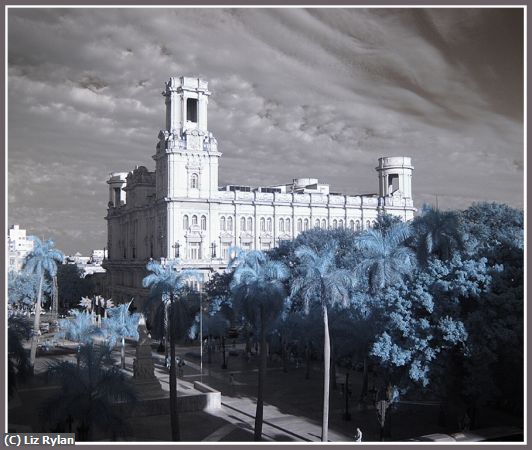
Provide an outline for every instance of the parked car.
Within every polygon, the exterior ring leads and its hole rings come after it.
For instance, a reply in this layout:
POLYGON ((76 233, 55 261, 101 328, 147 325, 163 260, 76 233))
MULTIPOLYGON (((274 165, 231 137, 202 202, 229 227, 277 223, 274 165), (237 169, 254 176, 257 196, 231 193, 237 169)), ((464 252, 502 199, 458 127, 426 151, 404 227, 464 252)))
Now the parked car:
POLYGON ((517 427, 502 426, 500 427, 494 427, 479 429, 465 431, 449 434, 439 433, 431 434, 409 439, 407 441, 430 442, 524 442, 524 435, 523 430, 517 427))

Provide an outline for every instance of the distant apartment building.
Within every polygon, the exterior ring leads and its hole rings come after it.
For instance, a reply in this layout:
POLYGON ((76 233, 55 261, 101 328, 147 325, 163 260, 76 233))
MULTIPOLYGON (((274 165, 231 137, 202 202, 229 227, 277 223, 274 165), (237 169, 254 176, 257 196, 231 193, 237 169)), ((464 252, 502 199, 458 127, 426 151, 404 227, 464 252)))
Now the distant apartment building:
POLYGON ((24 261, 26 257, 33 249, 34 244, 33 241, 26 236, 26 230, 20 228, 18 224, 14 224, 8 231, 7 241, 8 257, 8 271, 20 272, 23 266, 24 261))

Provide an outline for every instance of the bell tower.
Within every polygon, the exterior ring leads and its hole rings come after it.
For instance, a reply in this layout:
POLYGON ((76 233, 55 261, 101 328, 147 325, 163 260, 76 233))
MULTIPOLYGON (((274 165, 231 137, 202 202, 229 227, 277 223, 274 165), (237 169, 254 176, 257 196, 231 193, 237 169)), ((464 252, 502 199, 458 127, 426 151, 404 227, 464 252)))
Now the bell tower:
POLYGON ((413 170, 414 168, 411 163, 411 157, 385 157, 379 158, 379 164, 376 169, 379 175, 379 196, 384 197, 399 196, 406 199, 412 199, 412 191, 411 187, 413 170))
POLYGON ((221 155, 217 148, 217 142, 212 133, 208 131, 208 99, 210 95, 208 88, 208 83, 200 78, 184 77, 172 77, 165 84, 165 89, 162 93, 165 99, 166 110, 165 121, 165 129, 160 131, 156 154, 153 158, 156 162, 156 199, 193 198, 208 198, 218 191, 218 159, 221 155))

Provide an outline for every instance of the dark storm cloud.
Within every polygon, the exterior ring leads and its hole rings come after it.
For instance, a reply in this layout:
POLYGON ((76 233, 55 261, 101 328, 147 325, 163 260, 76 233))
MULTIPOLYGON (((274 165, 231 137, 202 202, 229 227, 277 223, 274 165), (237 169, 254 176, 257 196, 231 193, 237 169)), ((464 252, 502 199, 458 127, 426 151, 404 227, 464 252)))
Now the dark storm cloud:
POLYGON ((313 176, 331 184, 332 190, 352 193, 373 192, 377 189, 375 166, 379 155, 411 155, 416 168, 413 183, 416 206, 438 199, 440 208, 461 208, 481 199, 523 206, 522 50, 522 11, 518 9, 209 9, 180 8, 176 9, 9 9, 8 21, 9 181, 9 221, 38 234, 52 235, 68 253, 104 247, 106 238, 104 217, 108 195, 105 181, 110 171, 130 171, 137 164, 152 168, 156 137, 164 119, 163 84, 170 76, 195 75, 205 77, 213 94, 209 104, 209 127, 217 137, 222 154, 219 181, 253 185, 283 183, 300 176, 313 176))

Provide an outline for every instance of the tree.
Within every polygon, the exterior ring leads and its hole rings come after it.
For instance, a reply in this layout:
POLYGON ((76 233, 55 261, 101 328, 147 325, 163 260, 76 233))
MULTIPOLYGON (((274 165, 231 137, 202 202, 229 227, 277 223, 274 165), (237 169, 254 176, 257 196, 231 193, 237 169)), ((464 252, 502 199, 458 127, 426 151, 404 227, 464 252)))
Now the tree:
MULTIPOLYGON (((12 271, 8 273, 8 300, 11 308, 24 311, 28 311, 35 306, 35 300, 38 294, 38 290, 40 282, 40 278, 38 274, 22 272, 18 273, 12 271)), ((50 294, 51 290, 49 283, 45 279, 42 286, 43 293, 50 294)))
POLYGON ((63 264, 58 267, 57 275, 58 295, 60 301, 59 310, 68 310, 78 305, 82 297, 86 297, 90 295, 93 288, 92 284, 90 280, 82 277, 83 271, 75 264, 63 264))
POLYGON ((28 373, 30 369, 29 359, 26 351, 23 346, 23 341, 28 340, 31 335, 31 324, 26 318, 21 316, 11 315, 8 319, 8 396, 11 397, 15 391, 17 382, 17 378, 24 378, 28 373))
POLYGON ((33 249, 26 258, 24 266, 24 271, 31 273, 36 273, 39 277, 39 287, 37 291, 37 295, 35 311, 34 327, 31 345, 30 358, 30 364, 33 369, 34 367, 40 331, 41 300, 46 273, 54 279, 57 272, 57 263, 62 263, 64 259, 64 254, 55 248, 52 239, 45 242, 34 236, 30 236, 34 243, 33 249))
POLYGON ((107 311, 108 317, 103 320, 103 332, 106 337, 110 347, 113 348, 119 339, 121 342, 121 368, 125 368, 125 338, 127 337, 138 341, 138 326, 141 314, 137 313, 129 314, 130 303, 109 308, 107 311))
POLYGON ((91 315, 87 312, 82 312, 78 310, 71 310, 70 313, 73 317, 72 318, 60 319, 58 323, 59 332, 56 337, 66 339, 71 341, 78 342, 76 357, 77 359, 77 365, 79 368, 80 362, 80 354, 82 345, 90 344, 96 336, 101 335, 100 329, 94 325, 91 315))
POLYGON ((440 259, 446 260, 450 259, 455 251, 464 249, 463 235, 460 226, 459 215, 453 211, 443 211, 424 205, 422 211, 422 215, 415 218, 413 225, 415 231, 416 247, 419 261, 423 264, 427 264, 430 255, 434 255, 440 259))
POLYGON ((193 270, 177 270, 178 261, 174 260, 169 260, 164 266, 154 261, 150 261, 147 265, 147 269, 152 273, 143 278, 143 287, 150 287, 152 299, 158 298, 168 309, 170 356, 170 373, 169 377, 170 393, 170 413, 172 440, 176 441, 180 441, 180 436, 177 403, 177 388, 175 352, 176 340, 176 325, 179 319, 178 314, 178 300, 188 280, 195 279, 199 279, 198 273, 193 270))
POLYGON ((250 323, 260 336, 260 360, 258 378, 258 387, 254 434, 255 441, 261 441, 263 418, 264 386, 267 357, 267 335, 277 320, 283 309, 287 292, 283 283, 289 276, 289 271, 285 265, 277 261, 273 261, 264 253, 260 251, 250 251, 241 255, 237 264, 230 286, 234 301, 234 308, 250 323))
POLYGON ((349 294, 354 284, 353 274, 346 270, 337 268, 335 264, 335 258, 337 250, 337 242, 328 242, 319 252, 307 246, 302 246, 296 249, 295 254, 300 261, 297 274, 292 282, 291 297, 299 297, 303 302, 304 311, 308 312, 310 303, 318 303, 322 310, 324 335, 324 373, 323 404, 322 441, 327 442, 328 436, 329 396, 330 374, 330 347, 328 313, 328 308, 337 305, 343 307, 347 306, 349 299, 349 294))
POLYGON ((79 368, 70 362, 58 361, 48 369, 48 377, 59 381, 60 391, 45 402, 41 413, 44 419, 53 426, 75 422, 79 424, 77 439, 82 440, 92 440, 94 430, 99 429, 111 432, 115 435, 119 433, 126 434, 127 430, 127 424, 121 415, 114 411, 113 404, 118 401, 132 404, 136 401, 136 395, 133 387, 123 373, 117 367, 109 366, 112 362, 110 349, 105 346, 98 346, 91 343, 82 346, 80 354, 81 364, 79 368))
POLYGON ((405 223, 395 223, 387 229, 369 229, 355 237, 355 244, 360 253, 360 262, 356 270, 358 279, 367 281, 369 291, 373 294, 391 284, 401 281, 403 276, 411 273, 415 265, 414 252, 403 244, 410 237, 411 231, 410 226, 405 223))

